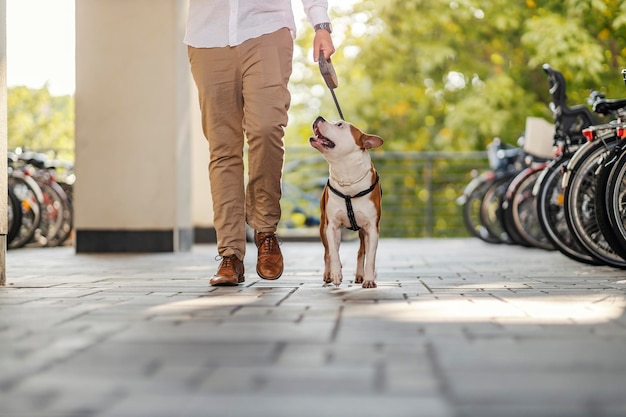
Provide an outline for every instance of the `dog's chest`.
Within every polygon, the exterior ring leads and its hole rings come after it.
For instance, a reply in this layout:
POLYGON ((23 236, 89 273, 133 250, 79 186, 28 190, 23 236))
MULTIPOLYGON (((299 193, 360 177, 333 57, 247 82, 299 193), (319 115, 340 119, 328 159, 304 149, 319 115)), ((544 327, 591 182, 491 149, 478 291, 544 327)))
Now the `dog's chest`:
POLYGON ((370 194, 360 197, 350 199, 350 204, 347 203, 345 198, 336 195, 328 190, 326 190, 326 202, 325 207, 326 215, 330 221, 336 224, 348 228, 352 227, 350 219, 353 216, 359 227, 364 227, 372 223, 376 224, 379 214, 376 205, 372 199, 370 194), (352 212, 350 213, 350 207, 352 212))

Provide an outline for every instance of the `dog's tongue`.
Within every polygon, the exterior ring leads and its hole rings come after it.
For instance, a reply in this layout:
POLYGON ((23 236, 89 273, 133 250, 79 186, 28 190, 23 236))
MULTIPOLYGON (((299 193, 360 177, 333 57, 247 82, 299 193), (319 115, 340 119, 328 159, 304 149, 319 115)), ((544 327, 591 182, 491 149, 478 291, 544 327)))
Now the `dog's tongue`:
POLYGON ((321 134, 317 125, 314 125, 313 130, 315 136, 310 140, 315 140, 315 142, 319 143, 323 146, 330 148, 334 148, 336 144, 329 139, 321 134))
POLYGON ((328 148, 333 148, 335 147, 335 143, 329 139, 324 136, 320 135, 319 134, 316 138, 322 145, 328 148))
POLYGON ((335 143, 325 137, 320 135, 317 135, 312 137, 308 140, 312 143, 316 143, 324 147, 329 148, 333 148, 335 147, 335 143))

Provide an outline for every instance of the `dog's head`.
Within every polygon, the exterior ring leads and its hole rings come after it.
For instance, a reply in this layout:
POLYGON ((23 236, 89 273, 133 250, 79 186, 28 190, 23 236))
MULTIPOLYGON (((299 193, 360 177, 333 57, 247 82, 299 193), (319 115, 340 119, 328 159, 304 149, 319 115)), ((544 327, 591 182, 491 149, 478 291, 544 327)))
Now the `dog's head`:
POLYGON ((320 116, 314 122, 312 127, 314 135, 309 139, 310 145, 319 151, 328 159, 340 158, 354 152, 363 152, 373 148, 380 147, 383 143, 383 139, 378 136, 365 133, 350 123, 345 121, 340 121, 332 123, 327 121, 320 116))

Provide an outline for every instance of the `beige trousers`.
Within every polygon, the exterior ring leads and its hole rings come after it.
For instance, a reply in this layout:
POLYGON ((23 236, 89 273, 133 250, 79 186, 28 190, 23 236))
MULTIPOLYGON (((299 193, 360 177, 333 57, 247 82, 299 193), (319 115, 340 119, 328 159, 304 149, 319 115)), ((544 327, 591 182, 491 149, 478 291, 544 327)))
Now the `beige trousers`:
POLYGON ((284 129, 287 125, 290 96, 287 86, 292 69, 293 41, 289 30, 284 28, 279 31, 249 40, 235 47, 212 48, 188 48, 191 71, 198 89, 204 135, 208 140, 210 156, 209 173, 219 256, 235 255, 240 259, 244 258, 246 246, 245 222, 258 232, 275 232, 281 215, 280 203, 284 157, 284 129), (248 183, 244 186, 244 137, 248 145, 248 183))

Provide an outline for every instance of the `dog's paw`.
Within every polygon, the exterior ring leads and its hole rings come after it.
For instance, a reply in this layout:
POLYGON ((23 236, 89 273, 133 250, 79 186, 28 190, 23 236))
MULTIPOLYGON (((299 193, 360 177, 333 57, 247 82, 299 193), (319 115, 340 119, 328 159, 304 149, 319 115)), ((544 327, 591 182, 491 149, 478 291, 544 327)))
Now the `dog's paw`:
POLYGON ((364 281, 362 284, 362 288, 377 288, 377 285, 375 281, 364 281))
POLYGON ((341 285, 343 278, 341 272, 337 273, 331 273, 330 276, 331 280, 334 285, 338 287, 341 285))
POLYGON ((325 273, 323 279, 324 283, 328 284, 332 282, 333 281, 331 277, 330 273, 325 273))
POLYGON ((354 282, 358 284, 363 283, 364 279, 363 275, 356 275, 355 278, 354 282))

